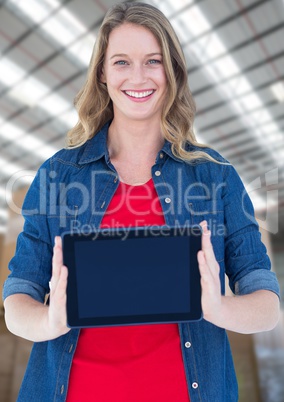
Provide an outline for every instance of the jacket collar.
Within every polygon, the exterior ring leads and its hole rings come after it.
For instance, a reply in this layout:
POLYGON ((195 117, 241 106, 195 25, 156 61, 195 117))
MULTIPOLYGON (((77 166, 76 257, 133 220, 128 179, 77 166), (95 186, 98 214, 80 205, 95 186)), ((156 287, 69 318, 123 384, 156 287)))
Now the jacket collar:
MULTIPOLYGON (((91 139, 87 141, 83 147, 83 151, 81 156, 78 162, 81 165, 91 163, 100 159, 104 157, 107 163, 109 160, 109 155, 107 145, 107 139, 108 129, 110 125, 111 121, 108 121, 91 139)), ((165 141, 164 145, 159 153, 163 152, 173 159, 179 162, 183 161, 172 154, 171 145, 168 141, 165 141)))
POLYGON ((89 139, 83 147, 83 151, 78 163, 81 165, 90 163, 98 160, 104 157, 108 160, 109 156, 107 146, 107 135, 109 126, 112 121, 108 121, 90 140, 89 139))

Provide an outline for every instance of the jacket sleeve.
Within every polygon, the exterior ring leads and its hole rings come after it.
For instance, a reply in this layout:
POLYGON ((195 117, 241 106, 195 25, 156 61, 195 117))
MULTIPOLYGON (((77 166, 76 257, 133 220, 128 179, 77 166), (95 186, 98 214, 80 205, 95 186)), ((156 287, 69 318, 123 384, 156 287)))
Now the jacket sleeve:
POLYGON ((49 161, 46 161, 41 167, 37 173, 35 178, 28 191, 23 204, 22 213, 25 220, 23 230, 18 237, 15 254, 9 264, 9 269, 11 272, 4 284, 3 293, 3 299, 13 294, 20 293, 27 294, 39 301, 43 301, 45 296, 49 291, 48 285, 51 275, 52 259, 53 247, 47 222, 47 213, 49 194, 49 186, 48 182, 49 174, 49 161))
POLYGON ((280 293, 279 286, 275 273, 271 271, 271 263, 266 248, 262 242, 258 224, 255 218, 253 205, 239 176, 233 166, 226 166, 225 181, 226 185, 223 192, 224 212, 225 225, 226 229, 225 242, 225 265, 226 273, 229 279, 229 284, 232 291, 237 295, 248 294, 258 290, 265 289, 274 292, 279 296, 280 293))

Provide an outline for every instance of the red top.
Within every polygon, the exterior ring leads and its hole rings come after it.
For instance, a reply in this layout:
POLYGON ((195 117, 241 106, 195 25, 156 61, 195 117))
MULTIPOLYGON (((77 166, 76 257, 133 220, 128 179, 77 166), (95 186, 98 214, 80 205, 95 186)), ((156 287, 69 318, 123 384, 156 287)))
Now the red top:
MULTIPOLYGON (((151 324, 143 325, 82 329, 72 364, 67 398, 67 402, 160 402, 189 402, 188 392, 177 324, 151 324)), ((103 218, 101 227, 127 227, 161 225, 165 223, 161 206, 152 180, 141 186, 130 186, 121 182, 103 218)))

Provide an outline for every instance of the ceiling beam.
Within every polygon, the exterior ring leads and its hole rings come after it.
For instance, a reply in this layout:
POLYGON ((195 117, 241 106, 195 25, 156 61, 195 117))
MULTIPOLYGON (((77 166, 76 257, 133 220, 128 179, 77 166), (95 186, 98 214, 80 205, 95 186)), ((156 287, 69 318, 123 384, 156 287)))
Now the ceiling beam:
MULTIPOLYGON (((233 54, 238 51, 252 44, 256 41, 254 37, 250 39, 242 42, 235 46, 230 48, 227 48, 227 52, 220 55, 210 60, 205 64, 204 63, 188 69, 188 73, 189 75, 201 69, 206 65, 209 65, 213 63, 217 60, 221 59, 228 54, 233 54)), ((277 25, 265 31, 264 31, 258 35, 258 39, 263 39, 268 36, 280 30, 284 30, 284 24, 282 23, 281 23, 277 25)))
MULTIPOLYGON (((193 97, 194 97, 202 93, 204 93, 212 89, 214 89, 221 85, 225 84, 224 83, 229 81, 238 77, 240 77, 247 73, 257 69, 273 61, 280 59, 284 56, 284 51, 282 51, 270 57, 269 60, 263 60, 260 62, 254 64, 242 70, 238 73, 231 76, 227 78, 221 79, 223 80, 216 83, 207 85, 196 90, 192 92, 193 97)), ((277 78, 278 81, 281 78, 277 78)), ((190 81, 190 76, 189 78, 189 83, 190 81)))

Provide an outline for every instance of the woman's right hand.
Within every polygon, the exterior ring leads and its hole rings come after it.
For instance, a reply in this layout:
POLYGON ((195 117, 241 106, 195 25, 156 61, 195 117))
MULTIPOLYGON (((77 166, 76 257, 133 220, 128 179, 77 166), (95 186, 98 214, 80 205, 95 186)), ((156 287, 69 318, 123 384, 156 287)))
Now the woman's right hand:
POLYGON ((67 326, 67 322, 66 305, 67 297, 66 293, 67 287, 68 269, 63 264, 62 242, 61 237, 57 236, 55 239, 55 245, 53 250, 52 269, 52 277, 50 281, 50 295, 48 317, 48 331, 50 334, 51 338, 55 338, 65 334, 71 330, 67 326))
POLYGON ((36 300, 27 294, 16 293, 9 296, 4 300, 5 312, 5 318, 7 327, 13 334, 34 342, 39 342, 51 340, 63 335, 70 331, 67 325, 66 303, 67 297, 66 293, 67 285, 68 270, 63 264, 62 245, 60 237, 56 237, 52 262, 52 277, 50 283, 50 296, 49 305, 44 304, 36 300))

